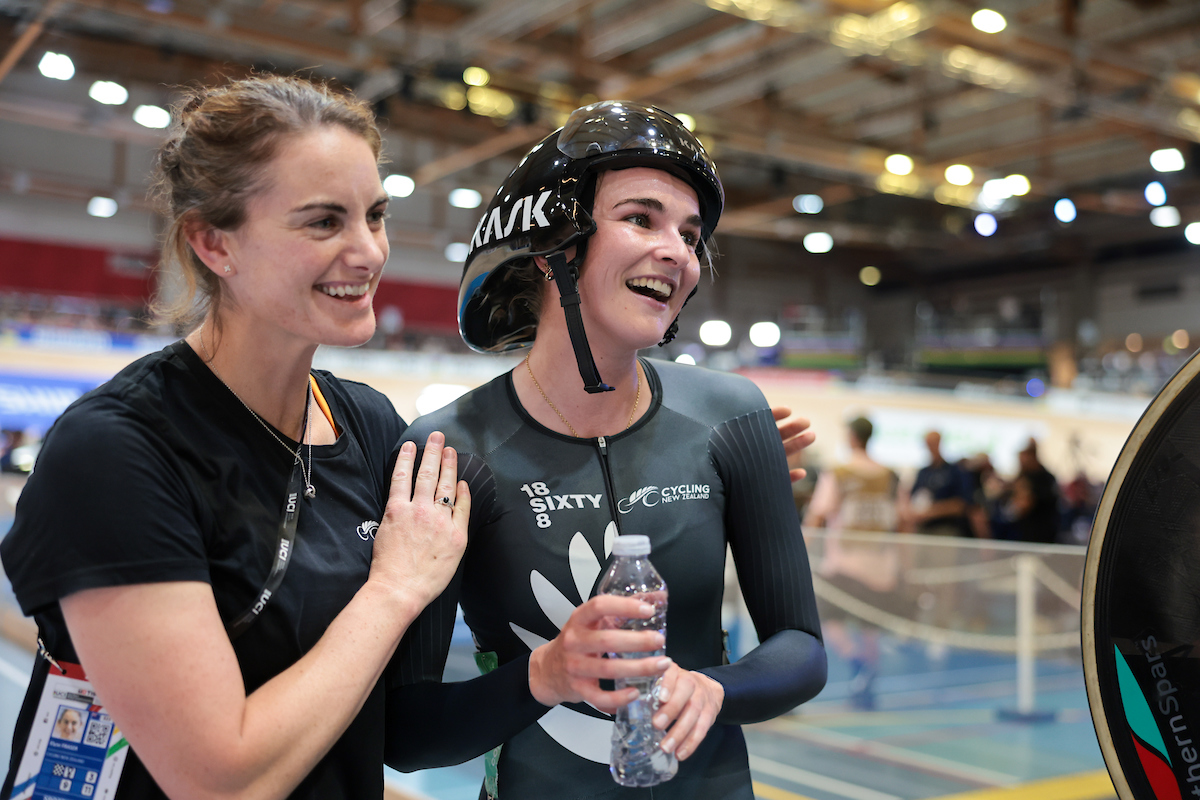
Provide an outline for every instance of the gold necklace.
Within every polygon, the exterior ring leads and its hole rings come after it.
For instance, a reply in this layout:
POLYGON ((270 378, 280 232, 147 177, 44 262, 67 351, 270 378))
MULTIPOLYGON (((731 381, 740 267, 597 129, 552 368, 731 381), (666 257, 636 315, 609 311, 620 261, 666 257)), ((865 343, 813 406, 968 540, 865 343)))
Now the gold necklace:
MULTIPOLYGON (((572 425, 547 396, 534 375, 529 362, 530 354, 525 358, 525 366, 530 377, 543 399, 566 426, 575 438, 581 438, 572 425)), ((625 430, 631 427, 640 401, 640 373, 635 365, 635 400, 629 416, 625 430)))
POLYGON ((203 323, 199 330, 199 342, 203 355, 203 361, 213 374, 274 439, 299 463, 305 485, 305 497, 311 499, 315 497, 316 491, 311 479, 312 475, 312 447, 309 423, 312 398, 311 384, 306 385, 307 393, 304 417, 302 423, 301 441, 294 452, 270 427, 232 388, 219 374, 211 363, 212 359, 203 340, 203 323), (302 457, 303 439, 309 437, 307 471, 302 457))

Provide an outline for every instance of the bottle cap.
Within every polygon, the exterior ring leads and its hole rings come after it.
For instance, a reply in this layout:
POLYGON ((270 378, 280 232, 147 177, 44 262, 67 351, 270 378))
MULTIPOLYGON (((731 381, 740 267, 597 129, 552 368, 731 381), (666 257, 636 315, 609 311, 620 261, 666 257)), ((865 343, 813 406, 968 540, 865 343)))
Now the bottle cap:
POLYGON ((642 535, 622 535, 614 538, 613 543, 613 555, 619 556, 642 555, 648 555, 651 551, 651 547, 649 537, 642 535))

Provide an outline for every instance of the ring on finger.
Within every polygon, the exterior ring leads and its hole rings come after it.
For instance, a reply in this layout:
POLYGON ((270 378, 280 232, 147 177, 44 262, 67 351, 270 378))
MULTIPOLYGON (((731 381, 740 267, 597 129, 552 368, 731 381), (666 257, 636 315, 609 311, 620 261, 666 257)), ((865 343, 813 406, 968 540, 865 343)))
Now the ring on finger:
POLYGON ((437 502, 442 505, 448 507, 453 507, 454 501, 448 496, 442 496, 444 497, 438 498, 437 502))

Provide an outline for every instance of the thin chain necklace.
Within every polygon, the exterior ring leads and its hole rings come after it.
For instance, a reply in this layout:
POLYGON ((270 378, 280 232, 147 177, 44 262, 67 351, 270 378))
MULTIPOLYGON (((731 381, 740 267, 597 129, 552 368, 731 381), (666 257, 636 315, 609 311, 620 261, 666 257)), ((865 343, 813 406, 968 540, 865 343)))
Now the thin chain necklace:
MULTIPOLYGON (((531 353, 525 358, 525 365, 529 376, 545 402, 556 414, 575 438, 581 438, 569 421, 546 395, 533 373, 529 361, 531 353)), ((640 373, 635 364, 635 384, 636 388, 635 399, 625 430, 631 427, 640 401, 640 373)))
POLYGON ((203 340, 203 324, 199 331, 199 341, 206 365, 224 386, 277 442, 299 463, 305 484, 305 498, 313 499, 317 492, 311 480, 312 472, 312 446, 309 425, 311 405, 313 396, 311 383, 306 384, 306 403, 302 426, 301 441, 294 451, 275 432, 232 388, 218 373, 212 363, 212 359, 203 340), (301 454, 304 438, 309 438, 307 471, 301 454))

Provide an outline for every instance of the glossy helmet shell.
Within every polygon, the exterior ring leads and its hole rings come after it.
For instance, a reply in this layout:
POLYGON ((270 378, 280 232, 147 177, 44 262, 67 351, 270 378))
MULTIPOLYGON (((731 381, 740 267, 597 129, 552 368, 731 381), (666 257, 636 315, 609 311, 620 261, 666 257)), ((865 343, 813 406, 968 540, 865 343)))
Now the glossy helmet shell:
POLYGON ((722 211, 725 196, 715 166, 698 140, 677 118, 658 108, 620 101, 604 101, 575 110, 563 127, 545 138, 524 156, 493 196, 473 235, 460 286, 458 313, 460 333, 472 350, 494 352, 525 346, 534 340, 537 322, 527 310, 511 302, 513 290, 504 284, 512 262, 559 251, 586 240, 596 230, 590 212, 595 175, 602 170, 643 166, 665 170, 685 180, 697 194, 702 225, 702 242, 711 237, 722 211))

